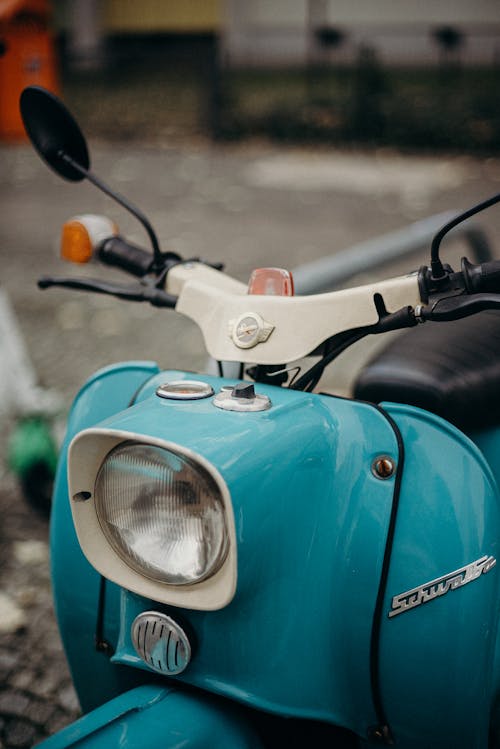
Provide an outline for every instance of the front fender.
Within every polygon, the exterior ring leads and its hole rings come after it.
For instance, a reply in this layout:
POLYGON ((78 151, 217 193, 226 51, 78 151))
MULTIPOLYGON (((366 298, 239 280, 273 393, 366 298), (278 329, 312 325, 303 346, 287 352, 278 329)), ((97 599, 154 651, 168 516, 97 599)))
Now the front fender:
POLYGON ((261 749, 262 744, 248 723, 237 709, 227 703, 189 693, 181 692, 173 688, 145 685, 122 694, 76 721, 39 745, 40 749, 65 749, 76 746, 80 749, 102 749, 112 747, 123 749, 138 749, 145 747, 152 749, 205 749, 212 747, 219 749, 261 749))
MULTIPOLYGON (((93 375, 85 384, 76 397, 69 416, 66 436, 60 455, 56 477, 51 518, 51 531, 50 536, 52 581, 57 621, 73 680, 82 708, 86 712, 95 708, 110 698, 143 682, 125 669, 118 669, 110 663, 107 655, 95 651, 94 639, 101 578, 84 557, 77 540, 69 506, 67 480, 67 446, 75 434, 128 407, 140 387, 159 370, 155 362, 140 362, 127 362, 106 367, 93 375)), ((113 600, 119 605, 119 589, 109 584, 107 589, 108 611, 116 611, 113 600)), ((103 621, 103 634, 106 639, 113 638, 116 615, 103 621)))

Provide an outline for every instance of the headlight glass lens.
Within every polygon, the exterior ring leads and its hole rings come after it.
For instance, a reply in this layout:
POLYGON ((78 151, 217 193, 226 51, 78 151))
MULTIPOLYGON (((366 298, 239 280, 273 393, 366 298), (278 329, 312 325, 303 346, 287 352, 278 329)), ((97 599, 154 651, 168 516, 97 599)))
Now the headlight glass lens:
POLYGON ((188 458, 161 447, 133 442, 125 442, 113 449, 106 457, 97 475, 95 487, 95 503, 97 515, 105 536, 121 558, 136 571, 156 581, 179 585, 197 582, 215 573, 223 563, 228 549, 228 537, 225 512, 221 492, 213 477, 203 466, 188 458))

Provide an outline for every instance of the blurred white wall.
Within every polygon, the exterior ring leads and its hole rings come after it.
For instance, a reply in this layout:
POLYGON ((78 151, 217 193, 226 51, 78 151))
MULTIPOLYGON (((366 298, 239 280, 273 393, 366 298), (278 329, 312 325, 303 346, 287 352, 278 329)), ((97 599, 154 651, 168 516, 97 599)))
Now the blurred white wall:
POLYGON ((464 65, 490 65, 500 63, 500 0, 436 0, 424 2, 418 0, 294 0, 225 0, 224 47, 226 59, 231 66, 268 66, 301 65, 314 59, 347 64, 355 59, 361 45, 368 45, 374 48, 383 62, 389 65, 406 65, 437 64, 443 53, 433 35, 436 30, 443 27, 452 27, 461 33, 463 40, 454 53, 464 65), (341 33, 341 40, 335 44, 321 45, 314 32, 318 28, 332 28, 341 33))

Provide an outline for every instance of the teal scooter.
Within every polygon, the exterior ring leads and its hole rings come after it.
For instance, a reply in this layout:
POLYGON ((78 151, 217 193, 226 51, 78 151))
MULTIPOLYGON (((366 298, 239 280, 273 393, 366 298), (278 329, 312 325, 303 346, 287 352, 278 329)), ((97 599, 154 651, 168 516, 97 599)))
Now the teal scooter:
POLYGON ((357 747, 380 746, 484 749, 498 744, 500 680, 499 624, 500 418, 498 342, 500 337, 500 260, 473 264, 464 258, 459 272, 440 262, 441 238, 460 221, 499 201, 500 194, 447 222, 432 241, 430 266, 410 275, 342 291, 295 297, 291 275, 279 269, 258 269, 246 285, 224 275, 219 268, 162 251, 148 219, 92 173, 86 143, 76 123, 60 101, 38 87, 23 92, 21 106, 26 129, 44 161, 67 180, 88 179, 137 216, 151 238, 152 254, 114 233, 94 243, 89 218, 81 217, 67 253, 81 257, 81 236, 90 258, 136 276, 130 285, 78 278, 41 278, 40 288, 62 286, 175 309, 199 325, 209 354, 221 365, 217 376, 160 370, 154 362, 125 362, 97 372, 81 389, 72 406, 57 472, 51 524, 52 571, 57 620, 84 717, 44 742, 44 748, 77 747, 357 747), (320 379, 328 363, 363 336, 411 327, 359 375, 352 400, 322 393, 320 379), (229 378, 225 362, 236 363, 240 371, 229 378), (312 354, 308 364, 291 364, 312 354))

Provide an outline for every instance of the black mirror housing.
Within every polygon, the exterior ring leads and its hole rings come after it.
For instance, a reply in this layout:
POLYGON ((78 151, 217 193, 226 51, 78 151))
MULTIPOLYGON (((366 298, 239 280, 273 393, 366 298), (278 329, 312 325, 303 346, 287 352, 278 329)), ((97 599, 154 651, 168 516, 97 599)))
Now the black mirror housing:
POLYGON ((24 89, 20 98, 20 107, 23 123, 27 133, 34 147, 40 156, 52 170, 65 179, 74 182, 83 180, 90 167, 90 160, 85 139, 79 127, 74 118, 59 98, 47 90, 39 86, 31 86, 24 89), (81 171, 75 168, 71 162, 79 166, 81 171))

